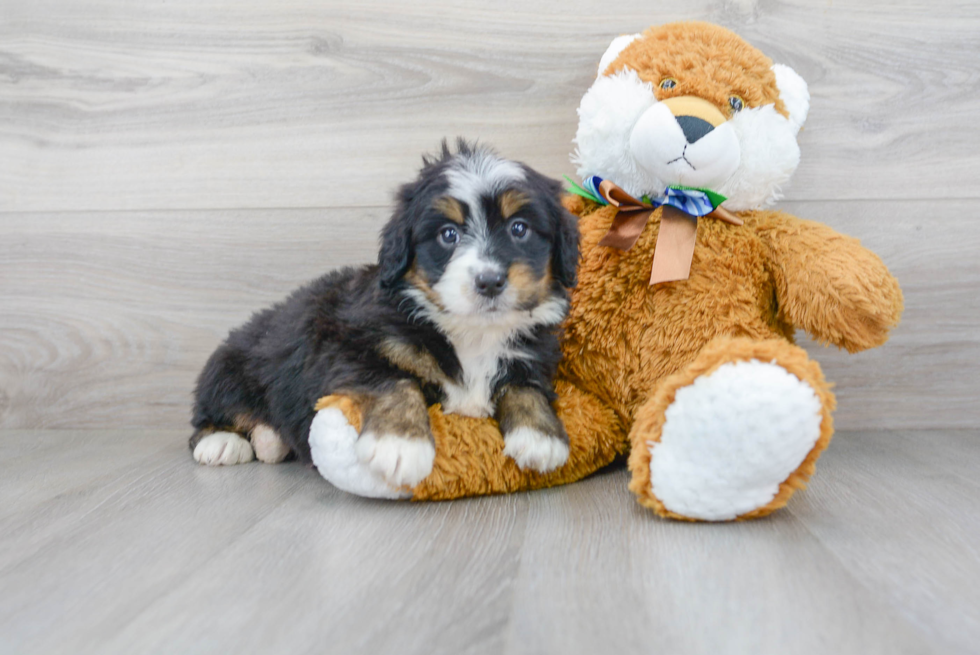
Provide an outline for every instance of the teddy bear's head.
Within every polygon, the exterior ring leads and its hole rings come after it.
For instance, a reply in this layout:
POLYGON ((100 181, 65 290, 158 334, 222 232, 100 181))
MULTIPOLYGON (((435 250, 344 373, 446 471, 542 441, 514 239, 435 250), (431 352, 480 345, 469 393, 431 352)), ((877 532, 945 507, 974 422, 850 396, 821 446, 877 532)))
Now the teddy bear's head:
POLYGON ((800 155, 796 137, 807 115, 810 100, 805 82, 789 66, 777 65, 731 31, 709 23, 689 22, 652 27, 643 33, 615 38, 601 59, 597 79, 581 101, 574 160, 583 179, 593 175, 610 180, 635 197, 661 195, 667 186, 685 186, 711 190, 729 198, 723 206, 734 211, 756 208, 773 203, 798 164, 800 155))

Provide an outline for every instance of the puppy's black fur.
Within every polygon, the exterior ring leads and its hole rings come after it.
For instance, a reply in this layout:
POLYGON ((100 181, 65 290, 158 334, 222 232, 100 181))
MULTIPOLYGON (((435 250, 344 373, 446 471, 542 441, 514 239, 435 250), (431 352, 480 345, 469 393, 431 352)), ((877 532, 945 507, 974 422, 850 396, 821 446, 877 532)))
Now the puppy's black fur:
MULTIPOLYGON (((394 341, 431 356, 445 380, 462 384, 463 370, 448 334, 436 324, 443 309, 432 291, 452 258, 453 252, 440 240, 454 224, 439 208, 439 199, 451 197, 448 171, 468 158, 486 155, 486 151, 460 141, 455 154, 444 143, 441 156, 425 160, 418 178, 398 191, 394 214, 382 232, 378 264, 334 271, 304 286, 274 307, 257 313, 243 326, 233 331, 209 359, 197 382, 191 449, 207 434, 221 429, 247 435, 252 426, 265 424, 273 428, 295 456, 309 462, 308 436, 316 401, 324 395, 343 392, 374 396, 392 389, 401 380, 413 380, 421 387, 429 405, 444 400, 446 391, 435 376, 423 376, 399 366, 384 354, 385 344, 394 341)), ((463 216, 458 229, 464 239, 473 215, 482 215, 486 251, 506 270, 518 265, 545 293, 531 294, 514 311, 530 313, 544 302, 567 301, 566 287, 574 286, 578 256, 578 233, 575 219, 560 205, 561 185, 520 164, 524 179, 505 183, 492 194, 480 196, 480 210, 456 200, 463 216), (506 230, 518 231, 502 214, 499 199, 504 190, 514 193, 524 200, 519 213, 531 233, 519 242, 506 230)), ((539 391, 550 403, 555 397, 551 384, 559 356, 557 321, 551 320, 514 333, 512 344, 522 357, 502 360, 491 383, 495 397, 508 387, 526 387, 539 391)))

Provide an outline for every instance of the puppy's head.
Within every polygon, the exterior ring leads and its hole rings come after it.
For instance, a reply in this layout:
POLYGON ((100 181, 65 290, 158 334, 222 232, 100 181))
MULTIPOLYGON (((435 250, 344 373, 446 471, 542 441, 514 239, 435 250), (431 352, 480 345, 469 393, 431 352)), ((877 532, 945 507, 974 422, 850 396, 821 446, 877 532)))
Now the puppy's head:
POLYGON ((532 314, 541 307, 554 306, 563 314, 566 303, 565 288, 574 286, 578 256, 578 233, 576 219, 560 205, 561 185, 524 165, 501 158, 488 148, 472 146, 460 140, 454 153, 444 144, 440 157, 427 158, 417 180, 400 188, 395 214, 383 231, 379 258, 381 286, 386 289, 406 292, 431 315, 447 317, 468 317, 489 323, 512 320, 517 314, 532 314))

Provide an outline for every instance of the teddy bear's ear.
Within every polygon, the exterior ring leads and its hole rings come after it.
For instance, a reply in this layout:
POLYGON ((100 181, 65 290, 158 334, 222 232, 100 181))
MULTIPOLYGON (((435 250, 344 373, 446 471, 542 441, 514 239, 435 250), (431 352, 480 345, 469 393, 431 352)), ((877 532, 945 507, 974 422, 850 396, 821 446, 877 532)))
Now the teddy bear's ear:
POLYGON ((797 133, 802 126, 808 114, 810 97, 806 83, 791 67, 775 63, 772 67, 780 93, 780 97, 789 114, 789 119, 797 133))
POLYGON ((611 43, 601 58, 598 68, 597 76, 602 75, 606 69, 628 45, 641 36, 638 32, 637 34, 623 35, 616 37, 611 43))

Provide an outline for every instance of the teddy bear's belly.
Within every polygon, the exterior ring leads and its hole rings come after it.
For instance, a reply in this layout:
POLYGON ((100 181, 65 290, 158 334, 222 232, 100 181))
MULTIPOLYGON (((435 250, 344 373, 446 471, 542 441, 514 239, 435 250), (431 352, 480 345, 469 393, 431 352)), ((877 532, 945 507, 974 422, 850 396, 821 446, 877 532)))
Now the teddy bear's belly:
POLYGON ((597 249, 586 252, 579 284, 573 295, 564 351, 563 374, 574 382, 593 391, 624 415, 628 415, 654 391, 658 382, 693 361, 704 346, 716 336, 739 336, 765 339, 780 336, 792 339, 792 329, 779 321, 772 282, 761 258, 753 258, 755 243, 729 237, 716 239, 714 247, 698 245, 689 280, 649 286, 649 268, 652 257, 652 245, 612 262, 597 249), (602 256, 601 264, 588 261, 602 256))

